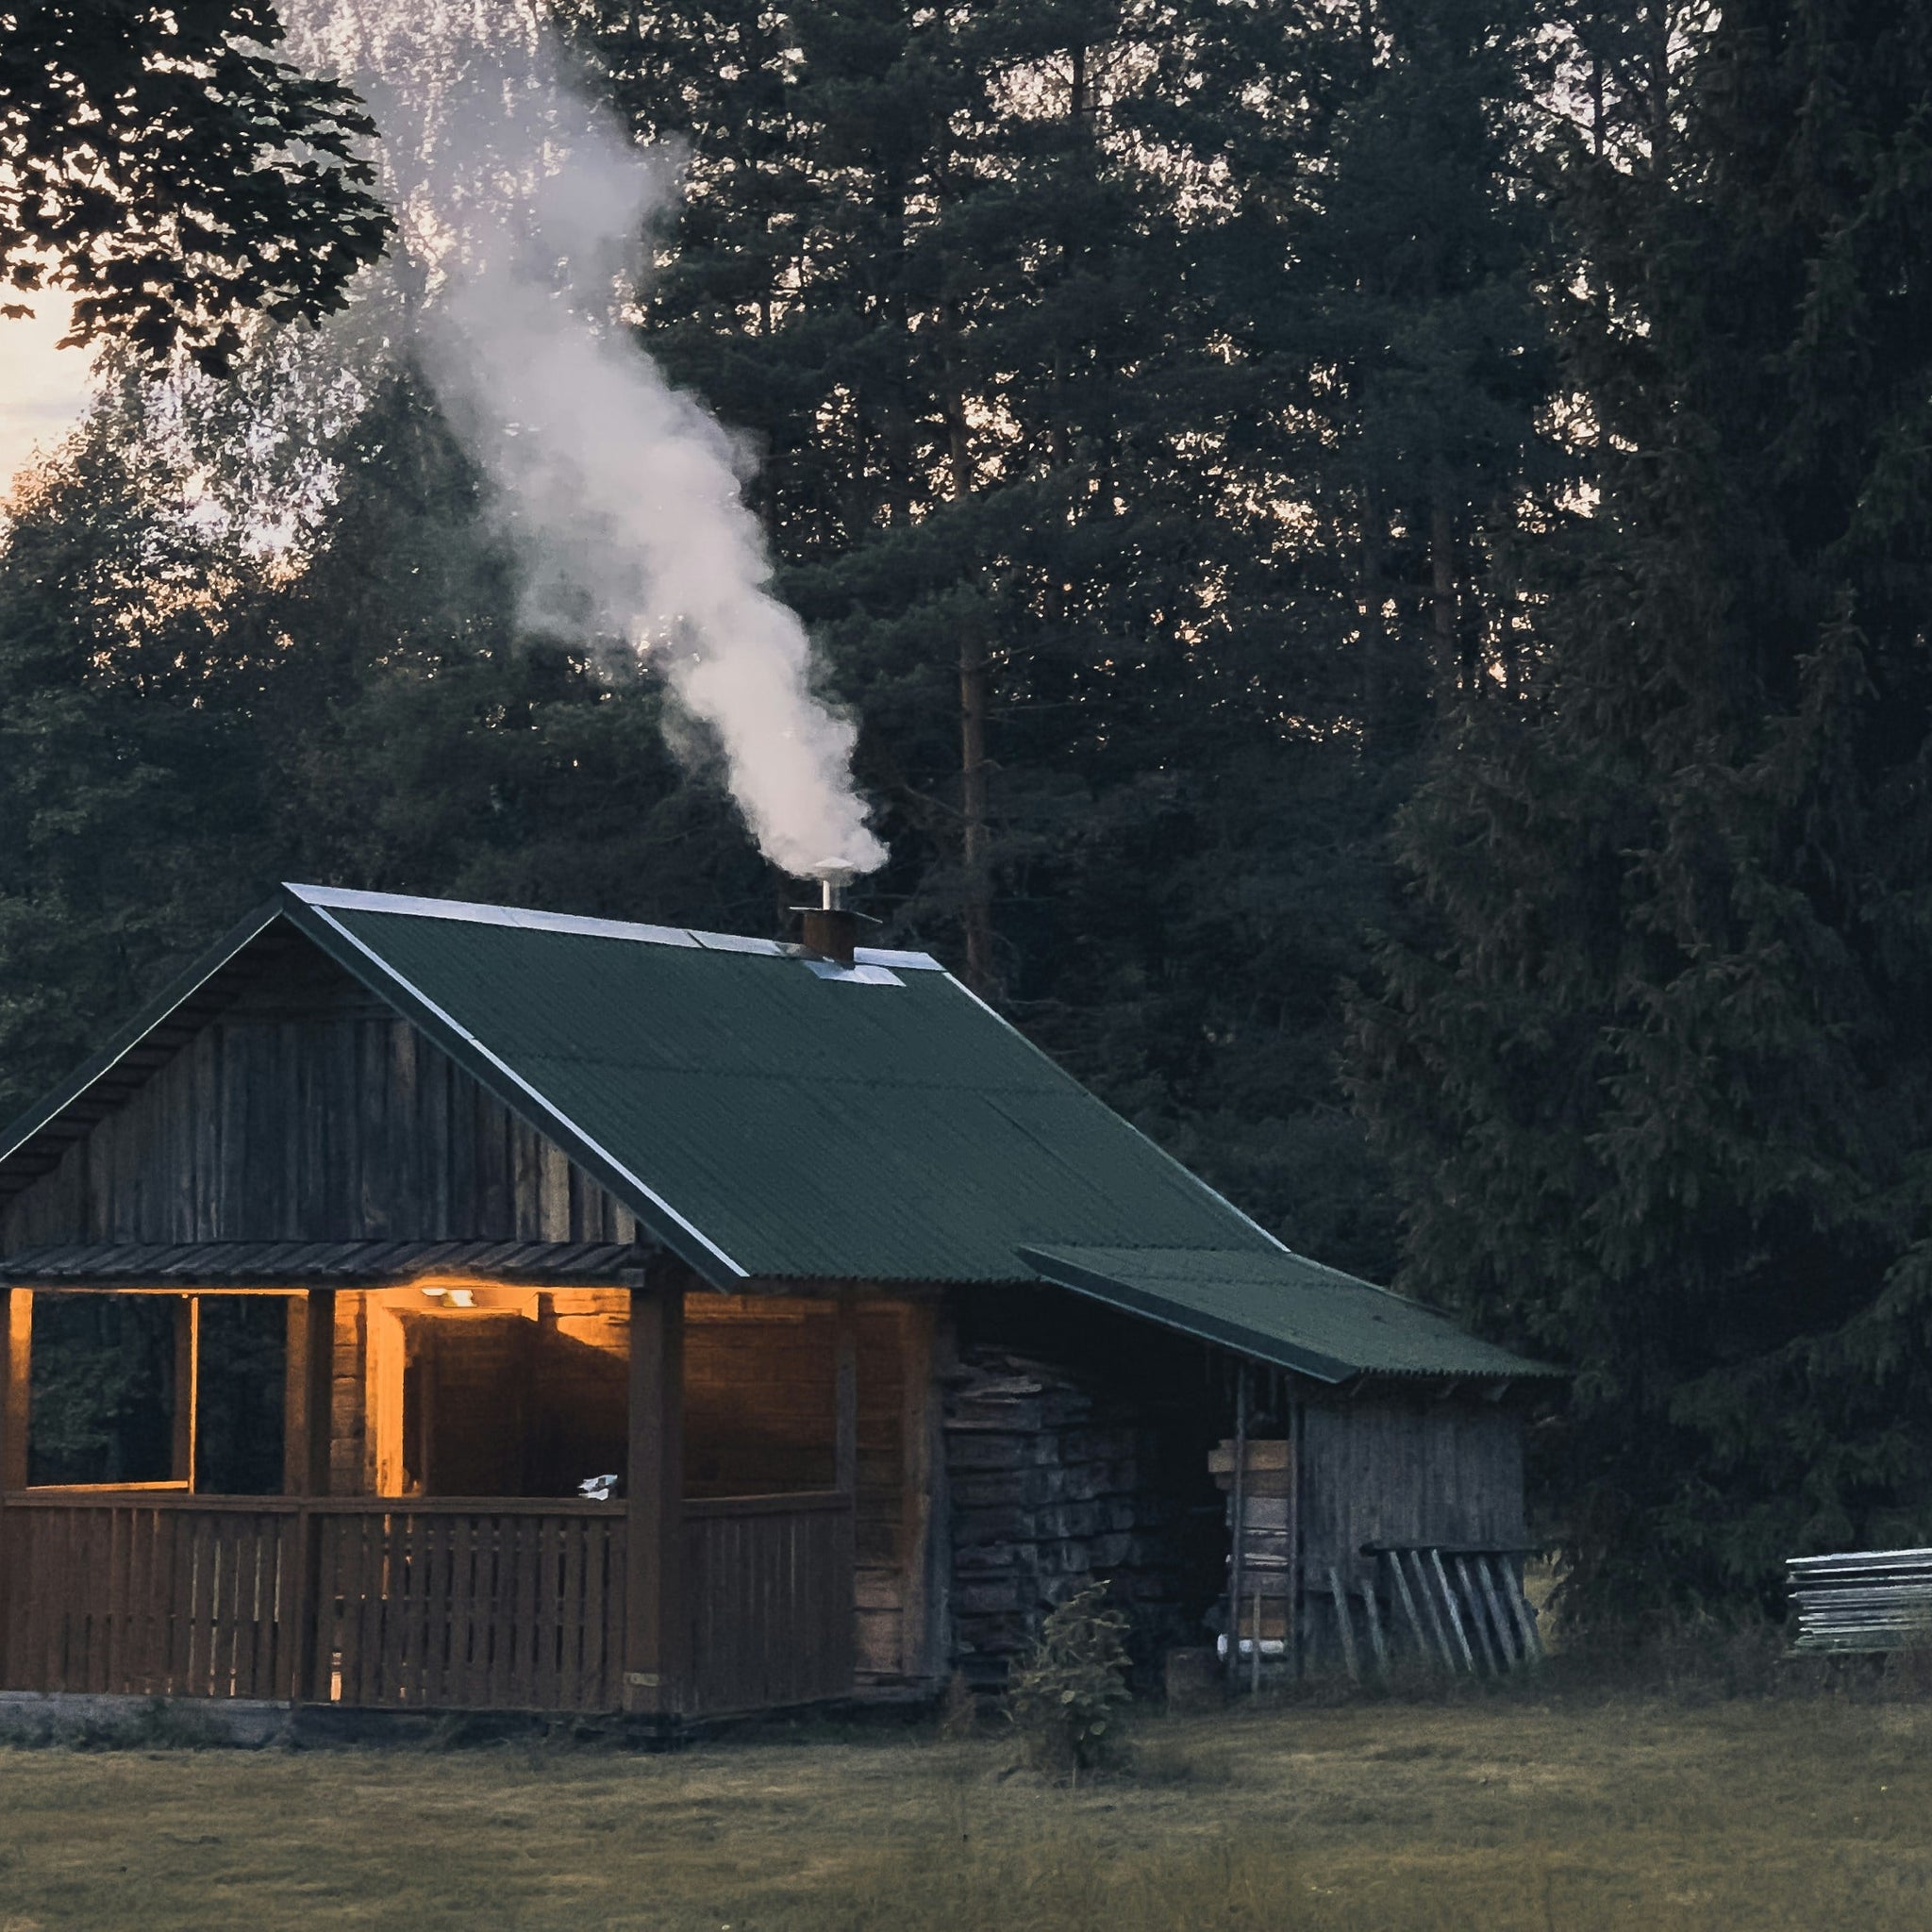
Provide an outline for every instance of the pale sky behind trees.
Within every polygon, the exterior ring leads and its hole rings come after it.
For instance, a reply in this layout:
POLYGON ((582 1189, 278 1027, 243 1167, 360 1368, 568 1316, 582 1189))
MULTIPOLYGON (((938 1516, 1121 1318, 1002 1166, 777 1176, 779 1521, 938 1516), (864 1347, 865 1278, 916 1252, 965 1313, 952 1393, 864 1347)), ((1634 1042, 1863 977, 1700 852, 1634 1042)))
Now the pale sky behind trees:
POLYGON ((13 478, 29 461, 36 447, 50 450, 80 416, 88 399, 89 358, 84 351, 56 347, 67 328, 68 302, 56 292, 42 291, 30 298, 36 313, 29 320, 0 319, 0 502, 8 494, 13 478))

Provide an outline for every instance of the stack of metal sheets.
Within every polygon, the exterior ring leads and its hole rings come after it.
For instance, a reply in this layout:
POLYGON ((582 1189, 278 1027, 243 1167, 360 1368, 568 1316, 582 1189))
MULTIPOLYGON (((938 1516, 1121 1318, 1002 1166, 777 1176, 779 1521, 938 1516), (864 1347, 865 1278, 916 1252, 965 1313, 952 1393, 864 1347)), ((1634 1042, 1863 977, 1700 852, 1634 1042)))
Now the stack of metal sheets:
POLYGON ((1808 1652, 1886 1652, 1932 1641, 1932 1548, 1789 1558, 1787 1586, 1799 1626, 1794 1647, 1808 1652))

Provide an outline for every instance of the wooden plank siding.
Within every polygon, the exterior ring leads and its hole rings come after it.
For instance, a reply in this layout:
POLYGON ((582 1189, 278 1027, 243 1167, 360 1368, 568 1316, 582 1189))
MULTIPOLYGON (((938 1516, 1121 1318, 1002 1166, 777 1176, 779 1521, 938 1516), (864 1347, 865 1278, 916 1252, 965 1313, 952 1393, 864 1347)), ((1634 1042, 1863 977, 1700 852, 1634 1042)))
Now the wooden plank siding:
POLYGON ((247 986, 0 1213, 0 1253, 42 1242, 267 1240, 474 1239, 631 1241, 636 1219, 547 1141, 486 1092, 415 1029, 320 955, 294 955, 273 984, 247 986))
POLYGON ((1375 1580, 1374 1561, 1359 1555, 1364 1541, 1516 1547, 1524 1541, 1521 1417, 1513 1408, 1458 1401, 1369 1394, 1350 1403, 1306 1405, 1302 1436, 1301 1550, 1304 1573, 1312 1582, 1335 1564, 1346 1587, 1361 1588, 1375 1580))

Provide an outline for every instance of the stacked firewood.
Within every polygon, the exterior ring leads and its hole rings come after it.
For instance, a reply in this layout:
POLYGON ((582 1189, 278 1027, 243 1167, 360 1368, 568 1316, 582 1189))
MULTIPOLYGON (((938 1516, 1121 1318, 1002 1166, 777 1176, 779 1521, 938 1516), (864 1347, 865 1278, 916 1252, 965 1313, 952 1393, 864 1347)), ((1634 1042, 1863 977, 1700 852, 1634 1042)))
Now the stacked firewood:
POLYGON ((1229 1541, 1227 1589, 1239 1597, 1236 1621, 1241 1656, 1252 1659, 1257 1634, 1263 1661, 1287 1656, 1292 1608, 1293 1582, 1291 1445, 1286 1439, 1251 1439, 1245 1442, 1239 1487, 1236 1480, 1237 1443, 1225 1439, 1209 1454, 1209 1469, 1225 1496, 1229 1541))
POLYGON ((1159 1494, 1144 1484, 1143 1444, 1136 1428, 1096 1414, 1091 1397, 1068 1376, 1042 1363, 1001 1351, 976 1350, 949 1377, 944 1423, 953 1537, 952 1616, 967 1676, 985 1685, 1000 1681, 1009 1658, 1032 1641, 1047 1610, 1096 1575, 1108 1579, 1116 1600, 1145 1617, 1168 1614, 1176 1590, 1173 1551, 1159 1494))

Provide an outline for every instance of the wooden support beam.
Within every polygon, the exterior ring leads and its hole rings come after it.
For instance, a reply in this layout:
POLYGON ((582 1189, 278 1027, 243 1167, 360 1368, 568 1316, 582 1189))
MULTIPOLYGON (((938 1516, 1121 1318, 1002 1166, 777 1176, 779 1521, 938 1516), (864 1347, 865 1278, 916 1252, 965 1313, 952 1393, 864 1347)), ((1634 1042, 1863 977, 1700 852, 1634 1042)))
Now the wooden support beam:
POLYGON ((1416 1607, 1416 1602, 1404 1571, 1400 1551, 1391 1550, 1384 1553, 1391 1573, 1396 1591, 1413 1635, 1419 1656, 1427 1663, 1434 1664, 1435 1655, 1416 1607))
MULTIPOLYGON (((290 1299, 287 1309, 284 1409, 284 1493, 308 1499, 328 1495, 332 1427, 335 1291, 311 1291, 290 1299)), ((294 1525, 292 1600, 295 1634, 290 1656, 288 1694, 296 1702, 325 1699, 329 1687, 318 1684, 318 1652, 321 1647, 318 1584, 321 1569, 321 1516, 305 1509, 299 1513, 294 1525)))
POLYGON ((1378 1672, 1386 1678, 1390 1666, 1390 1656, 1384 1634, 1374 1582, 1373 1575, 1362 1591, 1367 1624, 1378 1672))
POLYGON ((4 1507, 6 1492, 26 1488, 28 1453, 32 1293, 20 1289, 0 1289, 0 1688, 13 1687, 13 1660, 7 1656, 8 1633, 11 1619, 11 1592, 25 1582, 15 1574, 9 1552, 10 1533, 17 1525, 4 1507))
POLYGON ((1523 1558, 1506 1556, 1498 1559, 1503 1568, 1505 1593, 1522 1638, 1525 1662, 1539 1661, 1543 1653, 1534 1611, 1528 1604, 1522 1578, 1523 1558))
MULTIPOLYGON (((1236 1420, 1231 1477, 1230 1541, 1226 1673, 1230 1686, 1239 1686, 1241 1616, 1246 1536, 1245 1484, 1247 1454, 1248 1401, 1248 1364, 1243 1357, 1237 1364, 1236 1420)), ((1260 1639, 1258 1622, 1253 1634, 1257 1652, 1260 1639)))
POLYGON ((1428 1552, 1442 1602, 1455 1633, 1465 1669, 1473 1675, 1476 1672, 1474 1656, 1464 1629, 1455 1593, 1445 1572, 1441 1548, 1433 1548, 1428 1552))
POLYGON ((1421 1552, 1411 1549, 1408 1554, 1417 1593, 1425 1611, 1434 1635, 1438 1652, 1445 1670, 1453 1674, 1457 1666, 1449 1641, 1447 1626, 1437 1602, 1421 1552))
POLYGON ((1467 1557, 1457 1553, 1453 1563, 1461 1600, 1468 1608, 1470 1624, 1474 1627, 1485 1668, 1490 1675, 1500 1674, 1503 1665, 1499 1664, 1492 1641, 1482 1614, 1482 1607, 1470 1573, 1467 1557))
POLYGON ((0 1492, 23 1490, 27 1487, 30 1424, 30 1391, 33 1293, 18 1288, 0 1291, 0 1492))
POLYGON ((1501 1650, 1503 1669, 1513 1668, 1517 1661, 1517 1652, 1509 1621, 1506 1615, 1491 1574, 1489 1557, 1479 1554, 1474 1559, 1474 1572, 1480 1582, 1483 1598, 1501 1650))
POLYGON ((858 1477, 858 1331, 857 1311, 850 1296, 840 1296, 835 1306, 835 1434, 833 1488, 845 1495, 856 1495, 858 1477))
POLYGON ((688 1670, 683 1490, 684 1311, 682 1273, 673 1265, 659 1264, 630 1289, 628 1457, 626 1474, 626 1575, 624 1708, 634 1712, 673 1717, 679 1712, 688 1670))
POLYGON ((932 1303, 902 1303, 898 1320, 902 1396, 901 1559, 905 1591, 901 1660, 906 1674, 936 1683, 944 1674, 945 1653, 936 1625, 934 1583, 936 1524, 943 1522, 944 1500, 935 1495, 935 1481, 944 1453, 934 1454, 941 1420, 934 1415, 934 1357, 938 1309, 932 1303))
POLYGON ((191 1493, 196 1489, 196 1446, 199 1401, 200 1307, 198 1298, 188 1294, 177 1303, 175 1342, 175 1403, 171 1476, 175 1482, 184 1483, 191 1493))
POLYGON ((1343 1589, 1337 1567, 1331 1564, 1327 1569, 1327 1577, 1335 1611, 1347 1674, 1353 1683, 1360 1683, 1360 1674, 1348 1595, 1343 1589))
POLYGON ((284 1408, 284 1493, 298 1496, 326 1496, 329 1488, 336 1291, 324 1290, 302 1292, 288 1301, 284 1408))
MULTIPOLYGON (((844 1641, 851 1657, 857 1657, 858 1633, 857 1597, 857 1499, 858 1480, 858 1326, 857 1307, 850 1296, 841 1295, 835 1303, 834 1361, 835 1412, 833 1487, 851 1504, 839 1522, 836 1565, 845 1581, 844 1641)), ((848 1690, 851 1683, 851 1667, 844 1670, 848 1690)))

